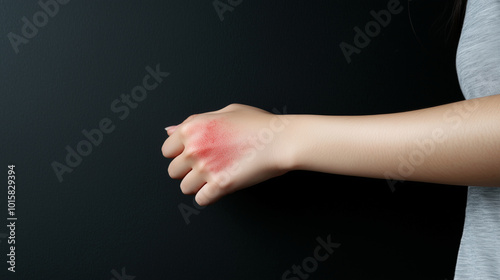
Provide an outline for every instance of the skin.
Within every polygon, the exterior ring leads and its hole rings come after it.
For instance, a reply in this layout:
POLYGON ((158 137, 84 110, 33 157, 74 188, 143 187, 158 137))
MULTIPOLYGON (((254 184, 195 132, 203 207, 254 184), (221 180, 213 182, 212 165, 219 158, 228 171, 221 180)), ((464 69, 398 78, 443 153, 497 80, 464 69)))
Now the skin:
POLYGON ((165 157, 173 159, 168 168, 169 177, 182 180, 180 186, 183 193, 196 195, 195 199, 200 206, 208 205, 231 193, 293 170, 304 170, 391 180, 404 180, 454 185, 467 185, 491 187, 500 186, 500 94, 418 110, 389 114, 353 116, 299 115, 276 115, 254 107, 238 104, 232 104, 220 110, 191 116, 178 125, 167 128, 168 137, 161 149, 165 157))

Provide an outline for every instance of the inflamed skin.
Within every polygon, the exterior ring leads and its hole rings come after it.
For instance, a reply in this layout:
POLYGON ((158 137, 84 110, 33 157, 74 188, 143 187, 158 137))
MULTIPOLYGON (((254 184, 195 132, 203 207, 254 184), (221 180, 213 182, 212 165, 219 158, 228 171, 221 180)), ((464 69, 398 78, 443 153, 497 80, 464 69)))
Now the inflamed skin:
POLYGON ((190 116, 180 124, 166 128, 169 136, 162 146, 162 152, 165 157, 173 159, 168 167, 169 177, 181 180, 180 188, 184 194, 196 194, 196 202, 201 205, 206 205, 214 202, 223 196, 234 191, 256 184, 265 180, 285 173, 287 169, 283 164, 288 162, 287 158, 286 145, 281 145, 284 141, 280 141, 289 122, 284 115, 276 115, 254 107, 238 104, 232 104, 220 110, 212 112, 190 116))
POLYGON ((228 168, 244 155, 246 150, 248 150, 248 144, 238 136, 237 129, 230 124, 228 120, 222 119, 214 119, 207 122, 202 122, 192 125, 187 132, 188 137, 190 138, 189 147, 192 156, 197 159, 211 171, 217 173, 228 168))

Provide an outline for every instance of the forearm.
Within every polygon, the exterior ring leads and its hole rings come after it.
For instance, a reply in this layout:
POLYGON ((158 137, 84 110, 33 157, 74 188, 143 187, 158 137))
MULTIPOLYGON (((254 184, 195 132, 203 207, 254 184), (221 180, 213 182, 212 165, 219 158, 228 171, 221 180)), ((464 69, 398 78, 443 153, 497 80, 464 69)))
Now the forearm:
POLYGON ((284 147, 288 156, 289 169, 307 170, 338 174, 377 178, 385 178, 459 185, 500 186, 500 95, 458 102, 430 108, 400 113, 362 116, 289 115, 290 125, 287 131, 290 144, 284 147))

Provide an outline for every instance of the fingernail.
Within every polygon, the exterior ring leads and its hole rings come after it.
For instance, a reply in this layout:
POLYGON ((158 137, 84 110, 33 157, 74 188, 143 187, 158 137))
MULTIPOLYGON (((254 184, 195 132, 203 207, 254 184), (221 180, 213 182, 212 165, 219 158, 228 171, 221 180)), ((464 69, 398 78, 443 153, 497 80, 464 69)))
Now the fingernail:
POLYGON ((174 126, 169 126, 164 129, 168 132, 170 130, 175 129, 173 128, 177 127, 177 125, 172 125, 174 126))

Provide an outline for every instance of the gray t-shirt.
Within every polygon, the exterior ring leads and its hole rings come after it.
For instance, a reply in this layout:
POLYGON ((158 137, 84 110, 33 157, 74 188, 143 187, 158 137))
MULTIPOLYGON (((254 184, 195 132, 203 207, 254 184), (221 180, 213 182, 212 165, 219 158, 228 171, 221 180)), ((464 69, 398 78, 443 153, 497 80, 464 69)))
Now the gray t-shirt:
MULTIPOLYGON (((465 98, 469 99, 491 95, 500 94, 500 0, 469 0, 466 9, 466 13, 457 53, 456 62, 457 72, 461 88, 465 98)), ((455 280, 500 280, 500 187, 481 187, 469 186, 468 193, 465 222, 455 272, 455 280)))

